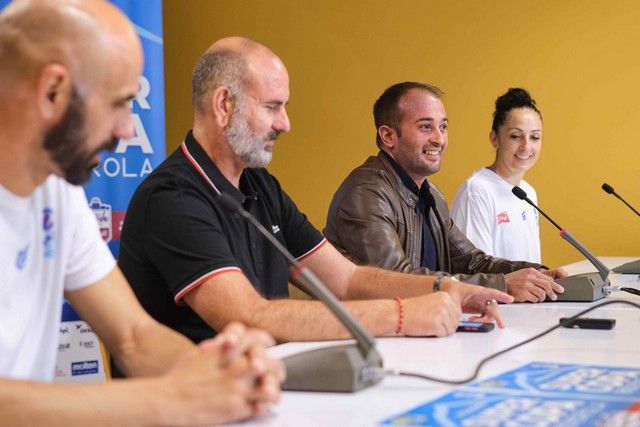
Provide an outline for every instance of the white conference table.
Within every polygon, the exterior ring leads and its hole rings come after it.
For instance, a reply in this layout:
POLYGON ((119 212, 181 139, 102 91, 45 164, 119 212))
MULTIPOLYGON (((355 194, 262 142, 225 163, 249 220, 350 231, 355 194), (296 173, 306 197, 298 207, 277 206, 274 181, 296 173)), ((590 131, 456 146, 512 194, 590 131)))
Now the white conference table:
MULTIPOLYGON (((500 306, 508 326, 504 329, 495 329, 487 333, 457 333, 444 338, 414 338, 386 337, 377 339, 377 346, 383 357, 385 368, 393 368, 451 379, 460 379, 472 373, 477 363, 486 356, 533 336, 558 323, 559 317, 570 316, 605 299, 592 303, 577 303, 561 302, 534 304, 525 303, 500 306)), ((452 391, 457 387, 406 377, 387 377, 377 385, 355 393, 328 393, 284 392, 280 403, 273 407, 270 415, 247 422, 242 425, 307 426, 351 426, 376 425, 386 418, 403 412, 452 391)), ((612 304, 589 313, 587 317, 600 317, 615 318, 617 322, 613 330, 581 330, 560 328, 540 339, 490 361, 480 372, 479 379, 487 378, 514 369, 532 361, 640 367, 640 341, 637 334, 640 329, 640 310, 628 305, 612 304)), ((270 349, 270 354, 281 357, 304 350, 345 342, 346 341, 287 343, 270 349)), ((621 275, 612 273, 610 277, 612 284, 640 288, 640 281, 637 275, 621 275)), ((564 267, 571 274, 596 270, 586 261, 581 261, 564 267)), ((607 267, 613 267, 638 258, 626 257, 601 257, 607 267)), ((615 292, 606 299, 622 299, 640 303, 640 297, 624 292, 615 292)))

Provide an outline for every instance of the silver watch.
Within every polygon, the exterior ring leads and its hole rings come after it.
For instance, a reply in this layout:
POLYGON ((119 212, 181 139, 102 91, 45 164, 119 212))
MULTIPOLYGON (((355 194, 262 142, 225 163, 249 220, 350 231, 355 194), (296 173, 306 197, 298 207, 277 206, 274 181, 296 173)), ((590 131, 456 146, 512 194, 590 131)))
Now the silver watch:
POLYGON ((453 276, 448 276, 441 272, 439 272, 435 274, 435 280, 432 287, 432 292, 435 292, 440 291, 440 286, 443 280, 445 279, 449 279, 453 281, 458 281, 458 279, 453 276))

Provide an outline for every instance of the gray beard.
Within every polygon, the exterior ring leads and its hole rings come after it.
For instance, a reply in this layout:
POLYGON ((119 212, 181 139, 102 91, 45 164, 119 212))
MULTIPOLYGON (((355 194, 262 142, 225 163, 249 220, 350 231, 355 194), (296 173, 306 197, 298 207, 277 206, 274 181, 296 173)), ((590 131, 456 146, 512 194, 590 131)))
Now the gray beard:
POLYGON ((231 118, 228 128, 225 130, 225 134, 234 153, 250 168, 262 168, 267 166, 272 160, 272 152, 263 149, 263 143, 267 140, 273 139, 271 134, 261 138, 253 134, 249 128, 242 112, 239 109, 231 118))

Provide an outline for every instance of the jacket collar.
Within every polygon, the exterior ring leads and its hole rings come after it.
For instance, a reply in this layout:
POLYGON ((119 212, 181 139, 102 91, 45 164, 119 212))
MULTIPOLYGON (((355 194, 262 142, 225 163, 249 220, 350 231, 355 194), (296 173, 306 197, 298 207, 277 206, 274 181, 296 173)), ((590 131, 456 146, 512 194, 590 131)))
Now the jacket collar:
POLYGON ((425 207, 429 205, 430 193, 430 186, 426 177, 420 189, 405 171, 389 154, 382 150, 380 150, 377 157, 382 163, 390 174, 395 177, 396 181, 394 184, 404 201, 411 206, 415 206, 419 199, 425 203, 425 207))

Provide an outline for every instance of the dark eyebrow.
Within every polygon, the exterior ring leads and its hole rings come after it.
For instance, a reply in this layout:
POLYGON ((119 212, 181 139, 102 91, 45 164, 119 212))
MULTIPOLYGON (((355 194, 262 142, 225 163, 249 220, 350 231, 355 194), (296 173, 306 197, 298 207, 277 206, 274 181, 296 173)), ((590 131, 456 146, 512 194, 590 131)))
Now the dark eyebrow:
MULTIPOLYGON (((516 130, 522 132, 524 132, 525 131, 518 127, 510 127, 512 128, 508 128, 508 131, 516 130)), ((542 129, 534 129, 529 132, 542 132, 542 129)))
MULTIPOLYGON (((433 118, 429 117, 421 117, 416 120, 416 123, 424 121, 430 122, 434 122, 437 121, 433 118)), ((448 123, 448 118, 445 118, 441 121, 448 123)))

